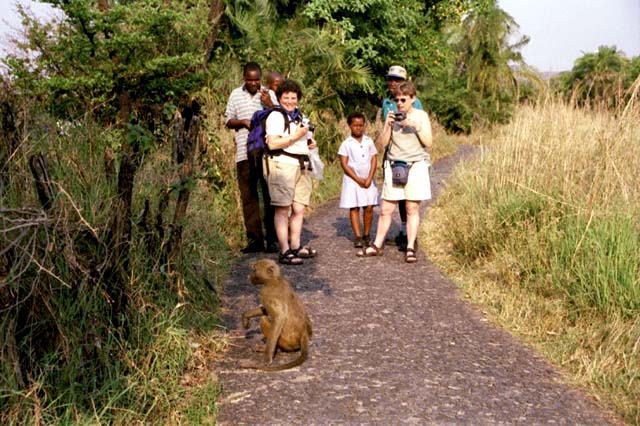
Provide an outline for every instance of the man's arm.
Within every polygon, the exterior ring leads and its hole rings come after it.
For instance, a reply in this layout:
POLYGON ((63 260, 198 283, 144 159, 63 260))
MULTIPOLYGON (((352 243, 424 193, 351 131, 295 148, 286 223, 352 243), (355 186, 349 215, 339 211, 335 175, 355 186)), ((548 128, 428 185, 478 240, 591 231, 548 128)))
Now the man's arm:
POLYGON ((250 125, 250 120, 246 119, 244 120, 238 119, 238 114, 237 107, 239 100, 237 94, 237 89, 234 89, 231 94, 228 101, 225 111, 225 116, 226 120, 225 124, 227 128, 234 130, 239 130, 244 128, 249 129, 250 125))
POLYGON ((233 118, 226 121, 226 127, 235 130, 243 129, 244 128, 249 129, 250 125, 250 120, 241 120, 233 118))

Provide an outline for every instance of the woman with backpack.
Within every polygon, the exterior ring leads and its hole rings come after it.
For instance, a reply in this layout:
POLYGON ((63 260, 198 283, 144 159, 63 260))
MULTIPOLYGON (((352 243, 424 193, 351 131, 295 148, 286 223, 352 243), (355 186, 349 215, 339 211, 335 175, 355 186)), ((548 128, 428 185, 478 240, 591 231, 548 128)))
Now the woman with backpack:
POLYGON ((303 259, 315 257, 318 252, 310 247, 301 245, 301 235, 305 208, 310 202, 312 187, 309 163, 309 149, 316 146, 308 125, 303 124, 302 115, 297 106, 302 97, 301 86, 294 80, 284 79, 277 89, 276 96, 283 111, 270 113, 266 121, 266 142, 269 148, 264 157, 264 173, 268 184, 271 202, 275 209, 274 222, 280 249, 279 262, 286 265, 299 265, 303 263, 303 259))

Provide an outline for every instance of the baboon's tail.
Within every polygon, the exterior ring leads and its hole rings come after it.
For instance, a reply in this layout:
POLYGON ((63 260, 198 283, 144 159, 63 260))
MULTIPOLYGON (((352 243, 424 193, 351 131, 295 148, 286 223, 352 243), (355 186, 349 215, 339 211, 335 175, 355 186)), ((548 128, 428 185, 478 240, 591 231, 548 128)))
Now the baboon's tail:
POLYGON ((301 337, 300 350, 300 356, 297 358, 289 362, 284 364, 267 366, 262 365, 258 365, 246 366, 249 368, 254 368, 266 371, 279 371, 292 368, 300 365, 306 361, 308 357, 308 350, 310 342, 309 337, 306 333, 301 337))

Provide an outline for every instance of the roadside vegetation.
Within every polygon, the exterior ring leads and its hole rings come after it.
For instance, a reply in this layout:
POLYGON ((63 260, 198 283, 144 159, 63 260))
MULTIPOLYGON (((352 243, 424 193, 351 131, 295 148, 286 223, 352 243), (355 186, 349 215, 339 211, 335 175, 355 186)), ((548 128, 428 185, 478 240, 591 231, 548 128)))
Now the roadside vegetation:
MULTIPOLYGON (((508 42, 518 25, 491 0, 375 1, 328 2, 323 0, 244 2, 213 0, 168 1, 164 0, 43 0, 59 9, 58 19, 46 24, 23 10, 23 33, 14 40, 14 51, 3 60, 0 99, 0 424, 214 424, 219 385, 208 366, 227 345, 221 328, 219 297, 228 269, 245 243, 235 173, 233 134, 224 127, 223 114, 229 92, 242 82, 242 64, 256 60, 265 71, 276 70, 299 81, 305 89, 301 107, 316 125, 321 155, 326 162, 325 179, 317 183, 311 208, 338 195, 342 173, 335 153, 348 131, 343 117, 353 110, 364 111, 369 122, 368 134, 374 137, 381 124, 375 118, 386 87, 382 77, 391 63, 404 64, 416 84, 421 99, 435 121, 436 146, 432 160, 454 152, 459 142, 484 141, 485 130, 512 119, 522 120, 521 102, 533 100, 546 84, 523 62, 518 50, 528 39, 508 42)), ((558 218, 562 207, 575 209, 562 230, 579 241, 577 253, 559 251, 557 262, 585 262, 587 249, 601 249, 595 237, 623 224, 637 230, 636 222, 603 214, 604 203, 625 196, 634 201, 633 190, 626 188, 605 198, 596 190, 587 215, 566 194, 547 194, 559 203, 527 193, 502 200, 515 212, 511 222, 519 224, 549 202, 558 218)), ((617 287, 572 301, 576 312, 590 311, 582 304, 598 300, 593 316, 617 315, 621 324, 629 325, 638 311, 633 297, 617 287)), ((623 77, 617 87, 627 88, 640 70, 636 59, 628 60, 614 49, 615 62, 597 58, 555 86, 571 91, 603 69, 600 62, 612 63, 623 77)), ((583 170, 599 186, 612 174, 621 179, 633 171, 613 162, 583 170)), ((587 154, 608 153, 609 133, 602 131, 582 161, 589 165, 587 154)), ((560 263, 553 271, 574 288, 584 287, 589 275, 576 280, 562 274, 560 263)), ((626 92, 618 90, 618 118, 638 113, 634 106, 623 114, 619 106, 628 103, 626 92)), ((606 284, 606 268, 601 265, 582 271, 606 284)), ((487 149, 493 154, 508 137, 502 136, 487 149)), ((622 241, 629 252, 636 248, 634 239, 622 241)), ((491 232, 513 232, 503 225, 491 232)), ((529 264, 523 276, 538 270, 529 264)), ((590 107, 588 94, 579 105, 590 107)), ((627 387, 638 385, 631 375, 627 387)))
POLYGON ((493 130, 483 140, 483 150, 478 159, 459 169, 425 222, 421 237, 428 255, 457 280, 469 298, 480 305, 491 318, 538 348, 566 373, 567 380, 587 388, 606 406, 612 407, 632 425, 640 422, 640 272, 640 188, 636 180, 640 167, 640 128, 637 123, 640 110, 637 99, 618 111, 578 108, 554 99, 547 99, 537 104, 519 108, 510 124, 493 130))

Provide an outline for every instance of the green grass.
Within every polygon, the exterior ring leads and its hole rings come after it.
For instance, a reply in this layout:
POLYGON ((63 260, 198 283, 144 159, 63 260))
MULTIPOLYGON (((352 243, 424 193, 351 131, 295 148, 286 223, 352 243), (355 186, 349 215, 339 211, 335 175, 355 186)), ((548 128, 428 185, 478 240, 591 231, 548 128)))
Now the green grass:
POLYGON ((486 148, 476 160, 459 169, 425 222, 422 236, 428 255, 456 278, 471 298, 482 305, 491 317, 538 347, 566 373, 569 381, 585 387, 628 422, 636 424, 640 421, 640 258, 639 188, 636 173, 640 168, 640 129, 634 124, 633 114, 619 116, 573 109, 557 102, 521 108, 511 124, 484 136, 486 148))

